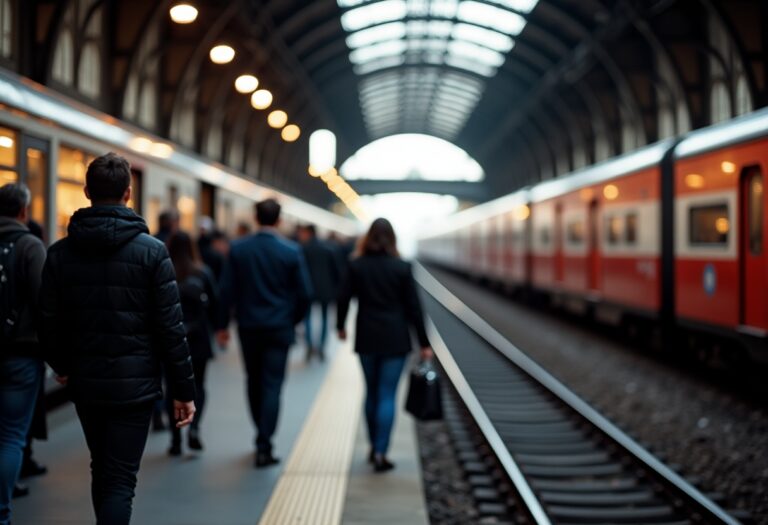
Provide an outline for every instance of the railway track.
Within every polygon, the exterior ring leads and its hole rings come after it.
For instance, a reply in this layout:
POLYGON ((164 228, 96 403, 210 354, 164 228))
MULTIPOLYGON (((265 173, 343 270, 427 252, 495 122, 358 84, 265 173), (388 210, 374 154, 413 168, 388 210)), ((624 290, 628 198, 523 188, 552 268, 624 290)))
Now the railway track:
POLYGON ((469 438, 456 421, 462 411, 468 413, 484 441, 485 456, 475 454, 468 448, 478 444, 467 438, 462 445, 465 465, 479 485, 476 492, 513 509, 516 517, 526 516, 529 522, 544 525, 615 523, 628 524, 652 523, 659 524, 717 523, 735 525, 740 523, 708 497, 660 461, 553 377, 497 332, 421 267, 416 269, 417 280, 426 292, 425 305, 431 320, 429 329, 436 356, 462 407, 454 407, 448 402, 447 418, 455 433, 469 438), (484 476, 483 467, 495 474, 484 476), (493 480, 497 487, 488 486, 493 480))

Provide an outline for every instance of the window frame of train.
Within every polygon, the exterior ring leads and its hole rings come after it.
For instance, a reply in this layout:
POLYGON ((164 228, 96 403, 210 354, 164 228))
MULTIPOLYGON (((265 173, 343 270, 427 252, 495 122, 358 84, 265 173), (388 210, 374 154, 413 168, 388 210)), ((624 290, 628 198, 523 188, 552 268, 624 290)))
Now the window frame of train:
POLYGON ((609 246, 617 246, 621 244, 624 236, 624 222, 622 217, 617 214, 611 214, 606 216, 605 221, 606 243, 609 246), (613 227, 617 224, 617 228, 613 227))
POLYGON ((216 187, 213 185, 202 181, 200 188, 200 216, 206 216, 214 220, 216 217, 216 187))
POLYGON ((637 244, 638 240, 639 218, 637 212, 628 212, 624 219, 624 233, 623 238, 625 243, 630 246, 637 244))
POLYGON ((129 203, 129 207, 133 209, 136 214, 142 216, 143 208, 143 171, 132 166, 131 167, 131 192, 132 190, 131 200, 129 203))
POLYGON ((29 188, 32 198, 30 213, 30 217, 42 227, 44 232, 48 230, 50 218, 50 209, 49 192, 51 165, 51 146, 48 140, 25 134, 21 134, 21 148, 17 155, 21 182, 29 188), (39 173, 32 179, 30 168, 33 164, 37 164, 36 168, 39 169, 39 173), (32 151, 37 152, 39 156, 30 155, 32 151))
POLYGON ((765 181, 761 167, 758 165, 754 165, 745 168, 743 177, 746 183, 746 188, 745 203, 747 206, 747 215, 744 222, 747 227, 747 239, 749 247, 749 253, 754 256, 759 256, 763 254, 764 218, 764 195, 765 189, 764 185, 765 181), (760 192, 755 192, 755 182, 759 182, 761 190, 760 192))
POLYGON ((729 238, 732 228, 730 224, 730 209, 728 202, 724 201, 695 205, 688 206, 688 244, 693 247, 727 247, 729 242, 729 238), (722 218, 729 220, 729 226, 727 231, 723 233, 717 231, 717 221, 722 218), (715 234, 719 236, 718 240, 700 240, 707 238, 700 233, 705 230, 700 229, 703 228, 709 231, 710 235, 713 229, 715 234), (713 213, 715 218, 709 225, 707 218, 702 222, 696 219, 706 213, 713 213))
MULTIPOLYGON (((85 177, 87 167, 97 156, 97 155, 77 146, 62 143, 59 148, 55 180, 56 188, 55 207, 56 213, 54 222, 55 230, 52 240, 64 238, 67 234, 66 229, 72 212, 76 211, 76 209, 65 215, 66 217, 66 225, 59 220, 64 218, 61 210, 62 188, 66 185, 68 190, 73 190, 73 195, 76 195, 82 205, 89 207, 90 203, 84 195, 85 177), (82 165, 76 171, 82 170, 82 177, 77 173, 67 173, 62 175, 63 168, 62 163, 65 156, 65 152, 79 153, 83 158, 79 161, 75 161, 82 165)), ((71 209, 73 206, 66 206, 71 209)))

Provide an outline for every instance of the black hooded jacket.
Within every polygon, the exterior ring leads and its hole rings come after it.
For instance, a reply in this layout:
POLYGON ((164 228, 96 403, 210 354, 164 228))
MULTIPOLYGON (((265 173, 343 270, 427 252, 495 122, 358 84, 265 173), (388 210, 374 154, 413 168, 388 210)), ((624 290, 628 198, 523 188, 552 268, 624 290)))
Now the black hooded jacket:
POLYGON ((73 215, 68 228, 68 236, 50 247, 44 269, 40 294, 41 326, 39 334, 45 358, 58 374, 69 378, 68 384, 74 402, 103 405, 129 405, 161 398, 161 362, 165 368, 173 399, 190 402, 194 396, 193 374, 173 267, 164 244, 149 235, 145 221, 131 210, 122 206, 96 206, 79 210, 73 215))

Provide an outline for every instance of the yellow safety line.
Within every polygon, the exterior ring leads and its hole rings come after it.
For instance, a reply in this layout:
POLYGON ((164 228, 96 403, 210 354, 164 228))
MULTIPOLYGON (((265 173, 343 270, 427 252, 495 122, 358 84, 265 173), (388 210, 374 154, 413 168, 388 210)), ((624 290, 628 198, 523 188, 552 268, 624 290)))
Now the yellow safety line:
POLYGON ((363 384, 356 359, 349 344, 343 344, 337 354, 290 456, 282 476, 277 485, 260 520, 260 525, 310 524, 335 525, 341 521, 350 466, 352 460, 364 391, 363 384))

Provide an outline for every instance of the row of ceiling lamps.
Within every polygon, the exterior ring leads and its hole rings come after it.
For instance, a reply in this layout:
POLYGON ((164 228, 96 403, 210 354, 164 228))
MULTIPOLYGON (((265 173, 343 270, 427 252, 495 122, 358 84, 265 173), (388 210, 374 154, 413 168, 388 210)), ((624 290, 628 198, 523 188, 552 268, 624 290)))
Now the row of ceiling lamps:
MULTIPOLYGON (((268 89, 258 89, 259 81, 254 75, 244 74, 237 77, 234 84, 236 91, 242 94, 250 94, 251 106, 257 110, 264 110, 270 107, 273 101, 273 94, 268 89)), ((285 111, 277 109, 270 112, 267 117, 268 125, 275 129, 281 129, 281 138, 287 142, 294 142, 301 136, 301 130, 297 124, 288 124, 288 116, 285 111)), ((185 3, 179 3, 170 8, 171 19, 178 24, 191 24, 197 19, 198 11, 193 5, 185 3)), ((230 63, 236 55, 235 49, 225 44, 219 44, 210 49, 209 55, 210 59, 213 63, 221 65, 230 63)))
POLYGON ((336 136, 331 130, 320 129, 312 133, 309 138, 309 163, 308 172, 311 176, 320 178, 344 205, 361 221, 368 221, 368 215, 361 203, 360 197, 357 193, 338 173, 335 167, 336 161, 336 136))

